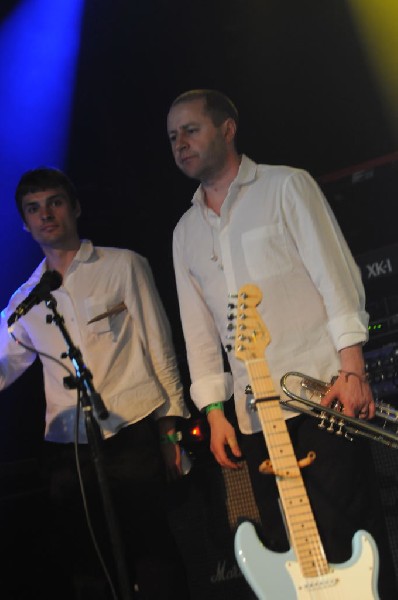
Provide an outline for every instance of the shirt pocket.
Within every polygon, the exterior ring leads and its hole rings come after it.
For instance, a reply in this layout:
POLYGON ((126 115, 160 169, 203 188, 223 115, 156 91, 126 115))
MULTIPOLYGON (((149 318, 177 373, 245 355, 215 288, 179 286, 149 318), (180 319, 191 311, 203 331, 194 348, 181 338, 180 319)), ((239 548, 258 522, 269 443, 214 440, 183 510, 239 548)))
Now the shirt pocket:
POLYGON ((85 310, 87 321, 87 326, 90 332, 97 334, 109 332, 112 330, 111 317, 126 310, 126 307, 120 297, 117 296, 111 293, 101 293, 101 296, 93 296, 89 297, 84 300, 85 310))
POLYGON ((256 280, 281 274, 292 270, 292 262, 288 252, 286 240, 283 232, 283 228, 281 224, 274 224, 256 228, 243 233, 241 237, 243 252, 248 271, 251 277, 256 280))

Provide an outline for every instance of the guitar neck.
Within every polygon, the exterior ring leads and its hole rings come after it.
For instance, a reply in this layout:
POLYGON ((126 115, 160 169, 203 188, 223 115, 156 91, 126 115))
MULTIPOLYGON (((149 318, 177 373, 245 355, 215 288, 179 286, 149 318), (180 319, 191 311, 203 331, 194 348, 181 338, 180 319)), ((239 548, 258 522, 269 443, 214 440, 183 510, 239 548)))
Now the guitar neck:
POLYGON ((290 536, 290 540, 304 576, 311 577, 326 574, 329 570, 317 527, 294 451, 280 404, 265 359, 257 359, 246 361, 247 368, 254 397, 257 401, 256 405, 262 428, 276 480, 290 536))

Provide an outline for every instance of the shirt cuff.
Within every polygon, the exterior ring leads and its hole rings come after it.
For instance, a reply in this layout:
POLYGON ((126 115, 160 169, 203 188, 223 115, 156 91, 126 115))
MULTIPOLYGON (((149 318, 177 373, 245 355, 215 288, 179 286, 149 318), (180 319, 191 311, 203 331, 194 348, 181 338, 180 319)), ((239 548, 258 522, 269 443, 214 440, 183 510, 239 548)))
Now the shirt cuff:
POLYGON ((192 383, 190 390, 192 400, 200 411, 204 409, 204 407, 212 403, 227 401, 233 395, 233 381, 231 373, 226 372, 220 374, 210 375, 202 378, 192 383))
POLYGON ((364 343, 368 340, 369 334, 368 328, 369 316, 367 312, 363 311, 356 314, 348 315, 332 319, 328 324, 328 329, 333 341, 336 350, 339 351, 344 348, 360 343, 364 343))
POLYGON ((177 400, 171 403, 168 399, 159 407, 154 411, 154 415, 156 420, 160 419, 160 418, 172 416, 172 417, 189 418, 191 416, 187 406, 182 398, 177 400))

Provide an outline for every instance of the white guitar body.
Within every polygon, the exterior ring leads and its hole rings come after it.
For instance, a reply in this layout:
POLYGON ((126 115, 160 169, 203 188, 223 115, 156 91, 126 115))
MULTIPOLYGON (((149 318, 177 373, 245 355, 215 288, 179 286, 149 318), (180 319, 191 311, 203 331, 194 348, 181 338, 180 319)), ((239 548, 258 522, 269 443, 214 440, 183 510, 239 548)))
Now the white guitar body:
POLYGON ((239 567, 250 586, 260 600, 378 600, 377 584, 378 576, 378 553, 376 545, 371 535, 363 530, 356 531, 352 544, 353 552, 351 558, 347 562, 336 565, 330 564, 330 572, 316 577, 304 577, 292 549, 284 553, 275 553, 266 548, 258 538, 254 526, 248 522, 244 522, 238 527, 235 537, 235 554, 239 567))

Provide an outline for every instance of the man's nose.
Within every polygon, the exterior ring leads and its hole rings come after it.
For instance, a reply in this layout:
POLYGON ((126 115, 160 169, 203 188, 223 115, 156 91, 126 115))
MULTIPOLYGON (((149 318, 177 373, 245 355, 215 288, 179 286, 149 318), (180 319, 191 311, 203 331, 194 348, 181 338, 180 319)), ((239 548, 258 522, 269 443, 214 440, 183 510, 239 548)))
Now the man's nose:
POLYGON ((187 140, 186 136, 182 131, 181 133, 177 134, 175 142, 175 150, 179 151, 187 146, 187 140))
POLYGON ((51 209, 47 207, 45 207, 41 209, 41 214, 40 214, 42 221, 46 221, 51 220, 53 219, 53 215, 51 209))

